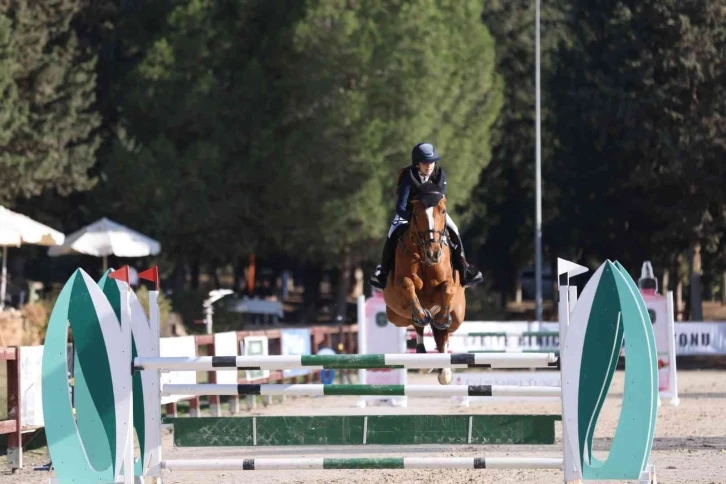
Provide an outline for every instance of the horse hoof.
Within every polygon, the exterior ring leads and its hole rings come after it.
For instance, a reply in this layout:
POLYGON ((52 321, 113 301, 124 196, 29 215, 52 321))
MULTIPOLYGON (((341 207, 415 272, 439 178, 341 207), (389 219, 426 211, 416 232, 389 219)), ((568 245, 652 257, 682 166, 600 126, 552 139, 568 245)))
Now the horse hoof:
POLYGON ((441 331, 446 330, 452 325, 452 318, 450 312, 446 317, 442 323, 439 318, 435 318, 431 323, 432 327, 436 329, 441 331))
POLYGON ((424 314, 424 318, 420 319, 416 317, 412 317, 412 321, 415 326, 422 328, 424 328, 432 322, 432 318, 430 313, 427 309, 423 309, 424 314))
POLYGON ((453 379, 453 374, 451 369, 450 368, 446 368, 439 371, 438 380, 440 384, 444 385, 448 385, 452 383, 453 379))
POLYGON ((413 325, 420 328, 425 328, 428 324, 428 322, 424 321, 420 321, 419 319, 415 318, 412 320, 413 325))
POLYGON ((425 344, 417 344, 416 347, 416 353, 419 354, 423 353, 427 353, 427 351, 424 345, 425 344))

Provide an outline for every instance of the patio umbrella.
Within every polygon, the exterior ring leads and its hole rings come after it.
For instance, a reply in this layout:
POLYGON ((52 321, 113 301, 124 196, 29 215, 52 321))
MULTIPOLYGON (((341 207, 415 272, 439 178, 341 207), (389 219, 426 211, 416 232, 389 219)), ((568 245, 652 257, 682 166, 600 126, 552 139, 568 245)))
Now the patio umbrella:
POLYGON ((134 230, 104 217, 97 221, 67 236, 64 243, 50 248, 48 252, 49 256, 58 256, 79 253, 103 258, 103 271, 107 270, 107 256, 112 255, 119 257, 142 257, 159 254, 160 250, 160 243, 134 230))
POLYGON ((53 246, 63 243, 65 238, 64 234, 32 219, 26 216, 10 210, 0 205, 0 244, 3 248, 2 263, 2 275, 0 283, 0 308, 4 308, 4 304, 7 286, 7 250, 9 246, 19 247, 23 244, 29 244, 49 246, 53 246))

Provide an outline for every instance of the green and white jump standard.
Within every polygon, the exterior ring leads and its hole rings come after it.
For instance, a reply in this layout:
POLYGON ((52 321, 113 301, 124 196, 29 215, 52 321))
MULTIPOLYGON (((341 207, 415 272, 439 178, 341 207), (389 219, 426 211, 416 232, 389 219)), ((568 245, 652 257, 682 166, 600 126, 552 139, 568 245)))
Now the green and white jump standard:
MULTIPOLYGON (((621 265, 606 260, 593 275, 576 302, 576 290, 567 283, 560 286, 560 356, 550 353, 489 354, 437 354, 160 358, 158 292, 151 290, 149 319, 128 284, 105 275, 98 284, 79 268, 64 286, 51 315, 44 350, 42 390, 48 445, 55 471, 54 483, 133 483, 151 477, 161 480, 162 471, 349 469, 562 469, 565 483, 599 480, 638 480, 642 483, 654 483, 654 468, 648 463, 654 434, 658 395, 655 344, 649 316, 636 285, 621 265), (424 397, 461 396, 560 398, 562 403, 563 458, 518 457, 388 457, 252 459, 163 460, 161 444, 161 395, 394 395, 424 397), (208 371, 230 369, 342 368, 529 368, 539 366, 560 368, 562 387, 475 385, 288 385, 160 384, 161 371, 208 371), (626 351, 625 386, 620 420, 606 460, 600 462, 593 454, 594 431, 614 373, 623 341, 626 351), (66 346, 69 323, 75 339, 75 418, 68 388, 66 346), (133 459, 134 429, 138 438, 141 458, 133 459)), ((194 418, 166 420, 179 428, 187 445, 205 446, 328 445, 466 444, 531 443, 554 442, 554 416, 474 415, 391 415, 383 416, 194 418)), ((562 260, 559 274, 575 275, 584 271, 581 267, 562 260)))

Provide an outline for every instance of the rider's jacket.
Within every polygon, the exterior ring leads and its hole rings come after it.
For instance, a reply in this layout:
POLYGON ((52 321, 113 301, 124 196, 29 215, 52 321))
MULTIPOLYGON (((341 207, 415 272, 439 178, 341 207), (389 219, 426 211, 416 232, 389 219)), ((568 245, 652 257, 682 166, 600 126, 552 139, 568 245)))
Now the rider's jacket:
MULTIPOLYGON (((418 170, 414 165, 404 169, 399 177, 397 190, 398 196, 396 207, 396 214, 400 217, 409 220, 411 215, 409 200, 415 197, 420 191, 419 187, 422 183, 422 179, 418 170)), ((445 196, 447 184, 445 171, 439 166, 437 166, 427 181, 441 186, 441 191, 445 196)))

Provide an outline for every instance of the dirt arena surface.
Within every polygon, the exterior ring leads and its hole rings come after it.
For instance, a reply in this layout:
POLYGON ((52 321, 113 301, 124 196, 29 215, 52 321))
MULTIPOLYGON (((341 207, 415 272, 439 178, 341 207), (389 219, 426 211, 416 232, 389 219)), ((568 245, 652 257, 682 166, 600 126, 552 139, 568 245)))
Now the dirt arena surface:
MULTIPOLYGON (((705 370, 697 371, 685 370, 678 373, 681 403, 677 408, 665 402, 659 409, 655 440, 651 460, 656 466, 658 482, 662 484, 726 484, 726 371, 705 370)), ((398 484, 431 483, 503 483, 536 484, 559 483, 563 481, 562 472, 553 470, 443 470, 352 470, 330 471, 308 470, 303 471, 207 472, 180 472, 166 473, 163 482, 170 484, 237 483, 272 484, 303 484, 314 483, 349 484, 394 483, 398 484)), ((317 457, 402 456, 406 453, 417 457, 478 456, 506 456, 561 457, 561 426, 557 423, 557 444, 552 446, 440 446, 435 448, 419 446, 348 448, 342 447, 328 448, 325 452, 320 448, 301 451, 291 447, 255 449, 243 448, 173 448, 170 434, 164 438, 164 459, 317 457)), ((259 405, 252 411, 243 411, 242 415, 350 415, 407 413, 411 414, 528 413, 559 414, 561 405, 555 403, 518 403, 492 404, 474 403, 469 407, 462 407, 450 398, 409 398, 407 408, 397 408, 386 405, 371 406, 364 409, 356 407, 358 397, 307 397, 289 398, 283 403, 276 402, 266 407, 259 405)), ((603 459, 610 440, 604 436, 613 435, 619 414, 623 382, 623 372, 617 372, 596 432, 596 455, 603 459)), ((25 454, 25 469, 11 475, 5 467, 0 477, 2 483, 32 484, 48 482, 49 473, 32 470, 33 466, 48 463, 47 451, 33 451, 25 454)), ((436 374, 424 375, 410 372, 409 384, 436 384, 436 374)))

